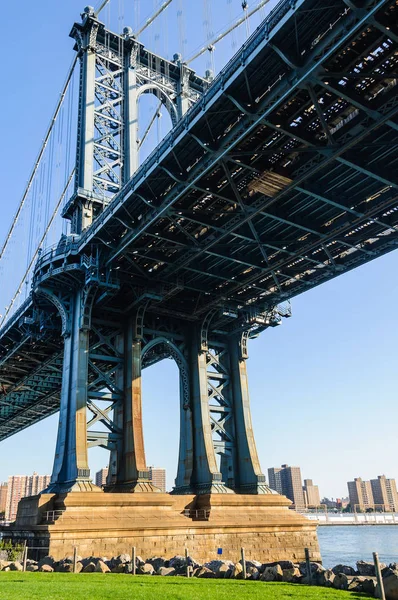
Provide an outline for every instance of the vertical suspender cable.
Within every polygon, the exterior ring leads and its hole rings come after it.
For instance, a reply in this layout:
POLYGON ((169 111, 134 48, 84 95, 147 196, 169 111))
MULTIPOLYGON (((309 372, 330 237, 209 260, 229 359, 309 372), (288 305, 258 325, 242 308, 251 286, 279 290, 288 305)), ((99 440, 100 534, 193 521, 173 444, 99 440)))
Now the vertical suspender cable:
POLYGON ((39 251, 42 246, 54 220, 57 215, 59 210, 61 206, 66 193, 73 178, 75 173, 75 167, 71 173, 59 199, 55 207, 52 215, 50 220, 39 241, 35 251, 27 267, 23 277, 15 294, 6 310, 5 315, 1 318, 0 326, 3 324, 11 310, 19 294, 20 294, 25 281, 30 271, 33 266, 35 261, 39 254, 39 251))
MULTIPOLYGON (((235 54, 235 50, 237 45, 235 30, 234 29, 231 33, 231 46, 232 54, 235 54)), ((229 18, 230 23, 233 19, 232 8, 232 0, 227 0, 227 6, 229 18)))
POLYGON ((207 48, 209 52, 209 59, 207 63, 207 69, 211 69, 214 74, 215 70, 214 55, 215 46, 209 43, 214 36, 214 32, 212 28, 212 18, 211 7, 208 0, 203 0, 204 16, 203 24, 204 28, 205 37, 206 37, 207 48))
POLYGON ((242 8, 244 12, 244 16, 246 27, 246 37, 248 38, 250 35, 250 30, 248 14, 248 4, 247 0, 243 0, 242 3, 242 8))
POLYGON ((70 82, 75 67, 79 56, 76 55, 69 70, 65 83, 55 110, 37 158, 26 187, 10 228, 7 233, 5 240, 0 250, 0 260, 2 259, 5 251, 9 243, 24 205, 27 198, 42 158, 50 137, 54 125, 57 118, 70 82))
POLYGON ((185 52, 186 39, 185 30, 185 22, 183 4, 183 0, 179 0, 179 7, 177 13, 177 17, 179 33, 180 51, 181 55, 184 56, 185 52))
MULTIPOLYGON (((236 29, 243 23, 245 22, 247 16, 247 19, 256 13, 271 0, 261 0, 259 4, 244 16, 238 19, 235 23, 230 26, 223 32, 219 34, 211 40, 210 44, 215 45, 236 29)), ((185 61, 188 64, 199 57, 208 50, 208 45, 203 47, 185 61)))

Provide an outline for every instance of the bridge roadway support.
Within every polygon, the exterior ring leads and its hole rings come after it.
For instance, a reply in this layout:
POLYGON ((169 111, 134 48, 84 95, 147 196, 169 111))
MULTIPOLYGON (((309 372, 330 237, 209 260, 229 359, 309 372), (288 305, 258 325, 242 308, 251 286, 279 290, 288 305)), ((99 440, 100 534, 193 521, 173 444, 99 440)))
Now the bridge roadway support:
POLYGON ((87 295, 85 298, 83 291, 79 290, 68 298, 67 306, 63 303, 57 303, 60 310, 64 312, 64 322, 68 324, 64 332, 64 354, 59 422, 54 464, 51 482, 48 491, 64 492, 69 491, 101 491, 90 481, 87 451, 87 430, 86 417, 87 395, 87 383, 89 344, 89 331, 84 323, 87 295))
MULTIPOLYGON (((289 508, 290 502, 285 497, 274 494, 254 495, 229 494, 173 495, 160 493, 114 494, 83 492, 57 495, 45 494, 20 500, 16 524, 3 531, 5 537, 17 541, 27 540, 28 547, 42 548, 39 556, 50 554, 57 560, 72 555, 75 545, 81 557, 106 556, 110 558, 121 553, 130 553, 133 546, 137 547, 137 553, 145 559, 153 556, 170 557, 183 554, 187 547, 190 555, 200 562, 218 558, 217 549, 222 547, 224 560, 238 561, 240 557, 240 548, 245 546, 246 558, 266 562, 282 560, 304 561, 304 547, 309 547, 312 560, 319 561, 320 557, 315 524, 289 508)), ((38 556, 36 551, 31 551, 30 556, 38 556)))
POLYGON ((105 328, 100 332, 95 324, 91 333, 91 306, 96 292, 88 290, 75 292, 63 305, 67 314, 64 320, 69 324, 65 332, 64 361, 59 426, 53 471, 50 485, 46 491, 50 493, 62 493, 78 491, 100 491, 91 481, 87 457, 88 443, 108 448, 111 452, 110 471, 106 488, 107 492, 159 492, 150 481, 150 474, 146 466, 142 416, 142 366, 168 356, 174 358, 179 366, 180 386, 180 442, 179 459, 174 494, 242 493, 261 494, 274 493, 267 486, 259 464, 250 414, 246 361, 241 352, 242 341, 239 336, 214 340, 209 343, 203 329, 195 324, 181 325, 175 330, 169 322, 169 332, 164 331, 165 322, 156 330, 149 320, 147 328, 140 312, 116 328, 112 335, 105 328), (110 433, 92 432, 89 425, 98 421, 107 426, 110 433), (111 402, 107 409, 97 408, 91 399, 105 397, 111 402), (86 424, 86 405, 96 417, 86 424), (112 361, 110 370, 101 361, 112 361), (97 382, 97 393, 92 390, 93 382, 97 382), (99 349, 99 340, 108 347, 99 349))
POLYGON ((205 320, 201 325, 168 320, 141 311, 121 323, 103 324, 91 315, 97 289, 87 286, 55 304, 60 312, 64 311, 64 364, 59 428, 53 474, 49 488, 39 496, 20 501, 16 523, 3 533, 15 540, 28 539, 31 546, 39 546, 58 558, 71 554, 73 546, 78 546, 80 555, 110 555, 130 551, 132 545, 144 556, 181 554, 186 546, 197 560, 215 559, 218 546, 223 548, 223 558, 237 560, 240 546, 244 546, 248 557, 264 561, 304 559, 304 547, 311 547, 314 560, 320 559, 315 525, 289 508, 290 501, 269 489, 260 468, 251 422, 246 366, 245 336, 222 336, 211 330, 205 320), (171 494, 164 494, 152 485, 146 465, 142 419, 142 369, 166 357, 174 358, 179 368, 180 382, 180 442, 179 461, 175 486, 171 494), (105 492, 91 483, 87 460, 88 443, 107 447, 111 452, 110 474, 105 492), (99 421, 109 425, 109 434, 91 432, 90 423, 99 421), (111 402, 109 409, 94 407, 93 398, 105 398, 111 402), (96 415, 86 424, 86 404, 96 415))

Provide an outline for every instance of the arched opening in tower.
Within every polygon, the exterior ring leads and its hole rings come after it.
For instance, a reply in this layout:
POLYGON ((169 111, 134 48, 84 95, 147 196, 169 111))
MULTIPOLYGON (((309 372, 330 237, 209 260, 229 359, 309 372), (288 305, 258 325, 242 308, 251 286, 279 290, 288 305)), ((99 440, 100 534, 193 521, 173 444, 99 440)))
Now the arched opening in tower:
MULTIPOLYGON (((167 98, 154 89, 149 88, 140 94, 138 102, 138 141, 137 145, 138 155, 138 164, 142 164, 149 155, 158 145, 166 135, 172 129, 172 120, 165 103, 167 98)), ((168 103, 170 109, 170 104, 168 103)))
POLYGON ((171 491, 175 485, 175 479, 177 475, 180 429, 180 402, 179 379, 179 369, 174 359, 167 358, 149 366, 142 371, 142 397, 144 437, 147 465, 166 469, 166 491, 171 491))

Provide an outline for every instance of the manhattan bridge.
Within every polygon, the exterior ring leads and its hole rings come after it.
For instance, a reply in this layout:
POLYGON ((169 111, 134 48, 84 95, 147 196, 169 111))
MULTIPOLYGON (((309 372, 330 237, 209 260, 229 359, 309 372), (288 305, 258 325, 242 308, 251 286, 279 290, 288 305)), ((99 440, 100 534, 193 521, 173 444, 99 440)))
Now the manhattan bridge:
MULTIPOLYGON (((246 364, 249 340, 291 315, 289 299, 398 247, 398 58, 398 6, 395 0, 282 0, 269 11, 265 2, 242 3, 243 15, 222 33, 209 32, 203 48, 190 58, 177 53, 170 60, 140 41, 141 32, 126 26, 115 32, 101 20, 108 3, 85 8, 71 31, 76 55, 17 212, 0 249, 0 265, 15 250, 15 236, 26 231, 26 265, 13 265, 15 289, 11 289, 0 325, 0 441, 59 411, 59 426, 50 492, 93 490, 87 456, 88 448, 99 446, 111 452, 107 491, 152 491, 145 459, 141 401, 141 370, 169 356, 177 362, 180 376, 180 450, 174 493, 236 492, 250 494, 270 492, 259 464, 251 422, 246 364), (237 30, 246 28, 246 41, 215 77, 212 67, 216 45, 237 30), (140 161, 147 141, 159 125, 160 110, 169 115, 170 132, 140 161), (143 94, 153 96, 157 109, 144 125, 137 106, 143 94), (208 56, 208 68, 201 74, 190 65, 201 53, 208 56), (250 32, 251 16, 262 17, 257 28, 250 32)), ((175 0, 169 0, 158 6, 142 30, 166 15, 175 0)))

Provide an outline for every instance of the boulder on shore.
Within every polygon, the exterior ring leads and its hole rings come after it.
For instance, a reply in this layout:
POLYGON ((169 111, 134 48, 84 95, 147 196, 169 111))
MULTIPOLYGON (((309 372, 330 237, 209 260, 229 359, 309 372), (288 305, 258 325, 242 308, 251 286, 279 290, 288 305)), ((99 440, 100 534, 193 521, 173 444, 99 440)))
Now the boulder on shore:
POLYGON ((303 576, 302 575, 298 567, 293 567, 291 568, 283 569, 283 572, 282 581, 290 583, 299 583, 303 576))
POLYGON ((243 568, 241 563, 239 562, 238 562, 233 566, 232 573, 232 577, 236 579, 238 578, 242 578, 243 576, 243 568))
POLYGON ((368 577, 355 575, 356 576, 351 576, 342 573, 335 575, 333 582, 333 587, 337 589, 350 591, 360 593, 365 593, 374 596, 375 591, 376 587, 376 582, 375 578, 368 577))
POLYGON ((327 570, 321 572, 317 574, 316 579, 316 583, 321 586, 328 587, 332 587, 335 577, 335 575, 331 569, 325 569, 327 570))
POLYGON ((375 594, 377 585, 377 581, 376 577, 371 577, 361 576, 360 578, 362 582, 362 586, 361 591, 366 594, 370 596, 375 597, 375 594))
POLYGON ((155 557, 148 558, 146 561, 147 564, 151 564, 156 572, 157 572, 161 569, 159 568, 165 567, 166 560, 160 557, 155 556, 155 557))
MULTIPOLYGON (((358 572, 360 576, 374 577, 376 575, 374 563, 361 560, 356 562, 358 572)), ((386 566, 384 563, 380 563, 380 567, 382 571, 384 568, 385 570, 386 566)))
POLYGON ((228 568, 233 568, 235 564, 231 561, 215 560, 213 560, 209 562, 206 562, 203 566, 211 570, 213 573, 218 574, 220 568, 225 566, 228 568))
MULTIPOLYGON (((310 564, 311 575, 315 575, 320 572, 325 570, 325 567, 320 563, 311 561, 310 564)), ((299 569, 302 574, 306 576, 307 576, 307 563, 304 561, 299 563, 299 569)))
POLYGON ((234 564, 228 565, 226 561, 219 567, 216 573, 216 576, 220 578, 231 578, 233 573, 234 564))
POLYGON ((333 587, 336 589, 343 590, 347 590, 348 588, 349 579, 348 578, 353 576, 349 576, 343 573, 337 573, 333 581, 333 587))
MULTIPOLYGON (((382 575, 384 588, 385 592, 386 600, 398 600, 398 570, 394 568, 389 568, 393 565, 390 565, 390 567, 384 569, 382 575)), ((379 590, 379 586, 377 584, 376 592, 377 594, 379 590)))
POLYGON ((51 556, 46 556, 39 560, 38 565, 39 569, 44 565, 48 565, 52 567, 54 567, 55 561, 53 557, 51 556))
POLYGON ((83 568, 82 572, 85 573, 95 572, 96 567, 96 563, 92 562, 90 562, 83 568))
POLYGON ((283 577, 283 571, 280 565, 278 563, 277 565, 270 567, 266 567, 264 571, 260 577, 261 580, 267 582, 278 581, 282 581, 283 577))
POLYGON ((156 573, 157 575, 164 576, 174 576, 176 573, 175 569, 172 567, 167 567, 161 566, 156 573))
POLYGON ((97 563, 95 570, 95 572, 105 573, 109 573, 111 571, 109 567, 106 564, 106 563, 101 560, 100 559, 97 563))
POLYGON ((259 578, 260 574, 258 569, 255 566, 251 565, 246 565, 246 575, 247 579, 254 580, 260 579, 259 578))
POLYGON ((349 576, 353 576, 358 575, 356 571, 353 567, 346 565, 339 564, 332 568, 332 570, 335 575, 339 574, 343 574, 349 576))
POLYGON ((140 566, 138 570, 139 574, 146 575, 153 575, 155 571, 153 566, 151 564, 147 563, 143 564, 145 565, 140 566))
POLYGON ((193 575, 194 577, 203 578, 214 578, 215 574, 211 570, 206 567, 202 566, 203 567, 197 567, 194 571, 193 575))
POLYGON ((259 566, 261 567, 258 567, 260 572, 263 573, 266 567, 274 567, 278 565, 283 569, 281 570, 290 569, 298 566, 291 561, 285 560, 281 560, 283 561, 277 561, 268 563, 264 563, 259 566))

